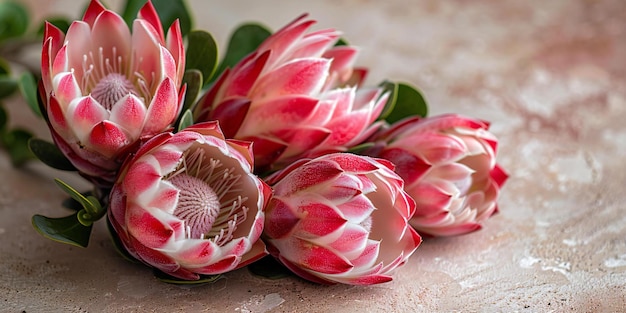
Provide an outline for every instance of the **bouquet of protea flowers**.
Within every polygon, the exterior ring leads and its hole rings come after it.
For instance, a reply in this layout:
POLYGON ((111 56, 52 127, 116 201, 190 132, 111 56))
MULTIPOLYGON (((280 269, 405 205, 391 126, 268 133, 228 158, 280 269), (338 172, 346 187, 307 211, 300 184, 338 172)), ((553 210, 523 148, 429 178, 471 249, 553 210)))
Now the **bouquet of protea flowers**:
POLYGON ((248 24, 236 30, 223 59, 218 63, 215 43, 210 34, 200 30, 190 31, 188 16, 184 15, 185 26, 170 13, 157 10, 160 1, 148 1, 129 21, 92 0, 81 19, 71 23, 66 31, 46 22, 41 59, 40 110, 49 127, 53 143, 35 139, 30 141, 31 150, 47 164, 59 169, 73 170, 93 184, 94 190, 83 193, 57 179, 57 183, 72 197, 75 214, 57 219, 36 215, 32 225, 47 238, 86 247, 93 223, 105 217, 120 252, 151 267, 165 280, 207 282, 219 275, 255 263, 257 272, 264 272, 263 267, 281 266, 313 282, 367 285, 391 281, 393 272, 415 252, 422 240, 421 235, 436 236, 459 235, 480 229, 481 223, 497 211, 498 192, 508 176, 496 163, 497 140, 486 121, 452 114, 429 117, 422 94, 408 84, 388 82, 366 87, 366 69, 355 66, 358 50, 343 40, 335 29, 311 30, 315 22, 304 14, 273 33, 258 25, 248 24), (256 262, 267 256, 279 263, 256 262))

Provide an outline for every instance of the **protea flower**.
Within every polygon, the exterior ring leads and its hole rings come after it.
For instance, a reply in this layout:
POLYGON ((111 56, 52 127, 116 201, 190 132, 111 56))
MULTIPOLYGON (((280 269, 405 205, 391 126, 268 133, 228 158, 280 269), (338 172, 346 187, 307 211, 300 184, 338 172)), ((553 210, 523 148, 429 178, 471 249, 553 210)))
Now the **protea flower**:
POLYGON ((414 212, 414 202, 403 190, 403 181, 392 169, 393 165, 387 161, 345 153, 333 153, 311 160, 301 160, 270 177, 268 183, 273 184, 274 195, 266 210, 265 237, 269 252, 296 274, 311 281, 330 284, 335 283, 366 285, 386 282, 392 280, 391 274, 396 268, 404 263, 420 244, 421 238, 408 222, 414 212))
POLYGON ((42 53, 42 80, 41 89, 44 106, 53 140, 80 172, 98 185, 106 186, 111 184, 123 158, 135 148, 137 142, 167 130, 175 120, 180 109, 180 100, 184 94, 181 85, 185 64, 182 37, 178 21, 170 27, 166 39, 158 16, 150 1, 143 6, 133 24, 132 33, 122 18, 114 12, 106 9, 96 0, 92 0, 82 20, 73 22, 65 35, 51 23, 46 23, 42 53))
POLYGON ((185 280, 196 280, 202 275, 220 274, 246 265, 267 254, 264 243, 259 238, 263 230, 264 208, 271 194, 270 187, 252 173, 252 157, 249 143, 225 140, 215 121, 191 126, 175 134, 163 133, 154 137, 143 145, 134 156, 125 162, 110 195, 109 220, 124 247, 133 257, 170 275, 185 280))
POLYGON ((396 165, 395 171, 405 180, 405 189, 417 203, 416 212, 410 222, 420 233, 436 236, 447 236, 465 234, 481 228, 481 223, 497 211, 497 200, 500 189, 508 176, 496 162, 497 138, 488 131, 489 124, 483 121, 453 114, 448 114, 423 119, 411 118, 401 121, 394 125, 380 137, 386 146, 373 155, 389 160, 396 165))
POLYGON ((333 46, 339 40, 339 33, 331 28, 310 33, 306 31, 316 22, 303 15, 269 37, 253 52, 229 70, 225 71, 203 98, 199 101, 194 113, 196 121, 219 120, 226 136, 253 142, 256 168, 266 168, 271 164, 275 169, 300 157, 345 150, 349 146, 372 134, 379 124, 372 124, 382 111, 387 95, 377 88, 367 89, 358 88, 365 76, 366 70, 352 68, 358 52, 353 46, 333 46))

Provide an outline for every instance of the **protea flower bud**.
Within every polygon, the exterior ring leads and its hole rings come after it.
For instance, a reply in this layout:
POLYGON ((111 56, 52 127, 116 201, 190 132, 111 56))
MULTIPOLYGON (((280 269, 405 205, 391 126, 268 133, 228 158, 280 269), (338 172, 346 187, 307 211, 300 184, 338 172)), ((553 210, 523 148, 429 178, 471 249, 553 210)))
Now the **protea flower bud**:
POLYGON ((220 274, 246 265, 267 254, 264 243, 259 239, 263 229, 264 208, 271 194, 270 187, 252 173, 252 156, 249 143, 225 140, 216 122, 193 125, 175 134, 163 133, 146 142, 133 157, 127 160, 122 167, 120 175, 111 192, 108 216, 115 232, 126 249, 133 257, 169 275, 186 280, 196 280, 201 275, 220 274))
POLYGON ((92 0, 82 20, 73 22, 65 35, 52 24, 46 23, 42 53, 42 77, 41 92, 52 137, 55 143, 81 173, 97 185, 110 186, 122 161, 129 151, 135 149, 138 141, 167 130, 177 117, 184 90, 180 90, 185 64, 182 37, 178 21, 171 26, 166 40, 159 18, 150 0, 143 6, 133 24, 132 33, 122 18, 116 13, 106 9, 96 0, 92 0))
POLYGON ((219 120, 227 138, 234 138, 253 142, 256 168, 266 168, 272 165, 275 169, 285 165, 298 158, 336 151, 342 151, 373 133, 379 125, 373 123, 382 111, 387 97, 380 88, 364 89, 358 88, 365 76, 365 70, 352 68, 358 52, 353 46, 333 46, 339 40, 339 33, 332 29, 306 33, 314 22, 301 16, 265 40, 257 49, 229 70, 225 71, 198 104, 194 114, 197 121, 219 120))
POLYGON ((275 193, 266 210, 265 237, 269 252, 296 274, 311 281, 322 283, 338 283, 366 285, 386 282, 392 280, 391 274, 396 268, 404 263, 420 244, 421 238, 408 222, 414 212, 414 201, 403 191, 403 181, 392 169, 393 165, 386 161, 345 153, 334 153, 311 160, 302 160, 273 175, 268 181, 273 187, 275 193))
POLYGON ((453 114, 448 114, 423 119, 411 118, 398 122, 380 136, 385 145, 375 156, 386 159, 395 164, 395 171, 405 180, 405 189, 416 201, 416 212, 410 222, 420 233, 436 236, 447 236, 465 234, 481 228, 481 223, 497 211, 497 200, 500 189, 508 176, 496 162, 497 138, 488 131, 489 123, 482 121, 453 114))

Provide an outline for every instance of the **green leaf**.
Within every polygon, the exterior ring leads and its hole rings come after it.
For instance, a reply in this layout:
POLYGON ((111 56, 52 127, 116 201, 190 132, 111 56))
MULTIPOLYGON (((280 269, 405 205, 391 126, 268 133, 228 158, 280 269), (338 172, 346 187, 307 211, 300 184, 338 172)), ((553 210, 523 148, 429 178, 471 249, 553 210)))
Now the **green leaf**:
POLYGON ((193 116, 191 111, 190 110, 186 110, 184 114, 182 116, 180 122, 178 126, 177 131, 180 131, 192 125, 193 123, 193 116))
MULTIPOLYGON (((70 197, 66 199, 61 203, 63 207, 77 212, 83 209, 83 207, 80 202, 77 201, 71 197, 70 197)), ((81 194, 86 197, 94 195, 91 191, 87 191, 82 193, 81 194)))
POLYGON ((186 53, 186 69, 188 70, 195 69, 200 71, 203 77, 208 81, 215 71, 218 61, 218 51, 217 44, 212 35, 207 32, 200 30, 196 30, 189 33, 188 40, 188 45, 186 53))
POLYGON ((18 84, 14 79, 7 75, 0 75, 0 98, 4 98, 9 96, 14 93, 17 88, 18 88, 18 84))
POLYGON ((7 124, 8 120, 8 116, 5 109, 1 106, 0 107, 0 132, 1 134, 4 130, 7 124))
POLYGON ((9 76, 8 75, 11 73, 11 68, 9 63, 5 60, 1 58, 0 59, 0 74, 9 76))
POLYGON ((390 81, 384 81, 378 85, 384 89, 383 93, 389 93, 389 96, 382 113, 379 118, 379 120, 385 120, 393 110, 395 106, 397 99, 398 91, 397 93, 398 88, 398 84, 390 81))
POLYGON ((16 1, 2 1, 0 4, 0 41, 10 38, 19 37, 25 33, 29 24, 29 15, 25 6, 16 1))
POLYGON ((47 141, 35 138, 31 138, 28 143, 29 148, 35 156, 45 164, 51 167, 59 170, 68 171, 75 171, 77 170, 74 166, 63 154, 56 145, 47 141))
MULTIPOLYGON (((180 21, 181 31, 184 37, 192 29, 192 23, 191 16, 185 5, 185 0, 152 0, 152 3, 160 19, 162 25, 166 33, 171 24, 177 19, 180 21)), ((127 0, 122 15, 123 18, 130 27, 132 24, 142 6, 146 3, 146 0, 127 0)))
POLYGON ((20 91, 29 106, 36 116, 42 117, 42 115, 39 104, 38 99, 38 91, 37 84, 33 75, 31 72, 25 72, 20 76, 19 83, 20 91))
POLYGON ((269 279, 276 280, 294 275, 286 267, 279 262, 272 256, 267 256, 263 258, 249 265, 248 264, 248 269, 252 274, 269 279))
POLYGON ((51 218, 40 215, 36 215, 32 217, 32 225, 40 234, 49 239, 59 242, 81 247, 87 247, 92 228, 92 226, 86 226, 80 223, 77 217, 78 212, 69 216, 58 218, 51 218))
POLYGON ((265 39, 271 35, 271 32, 266 28, 258 24, 245 24, 238 27, 231 36, 227 49, 227 51, 214 77, 218 77, 225 69, 231 67, 241 60, 244 57, 255 50, 265 39))
POLYGON ((55 179, 55 181, 59 187, 60 187, 71 197, 82 205, 83 209, 77 212, 77 217, 80 223, 87 226, 103 217, 106 211, 95 197, 91 196, 85 196, 66 183, 59 179, 55 179))
POLYGON ((156 278, 163 282, 168 283, 180 285, 193 285, 213 283, 223 276, 219 274, 217 275, 200 275, 200 280, 182 280, 178 278, 168 275, 158 270, 154 269, 153 273, 156 278))
MULTIPOLYGON (((382 115, 387 122, 391 124, 410 116, 418 116, 425 117, 428 112, 427 103, 424 97, 418 90, 407 84, 403 83, 398 83, 393 86, 393 94, 388 101, 388 105, 385 109, 385 111, 382 115)), ((386 82, 382 85, 387 88, 388 86, 386 82)))
POLYGON ((194 69, 190 69, 185 72, 183 79, 183 83, 187 85, 186 91, 185 98, 181 112, 185 112, 189 109, 191 109, 197 98, 202 88, 203 82, 203 74, 198 70, 194 69))
POLYGON ((26 130, 20 129, 13 129, 12 131, 6 132, 2 134, 2 140, 4 145, 8 152, 12 162, 14 166, 18 167, 24 164, 28 161, 34 158, 33 154, 30 150, 28 146, 28 141, 32 138, 32 134, 26 130))

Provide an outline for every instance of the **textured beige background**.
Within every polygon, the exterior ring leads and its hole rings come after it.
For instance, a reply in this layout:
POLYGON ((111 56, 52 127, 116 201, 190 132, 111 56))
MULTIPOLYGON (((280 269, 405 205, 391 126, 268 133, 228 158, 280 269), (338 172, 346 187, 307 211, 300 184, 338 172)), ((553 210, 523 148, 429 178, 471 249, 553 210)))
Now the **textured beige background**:
MULTIPOLYGON (((98 225, 88 249, 73 248, 46 240, 34 232, 29 219, 35 212, 57 217, 64 214, 58 203, 65 197, 51 179, 60 176, 77 185, 81 180, 34 163, 21 171, 10 167, 6 155, 0 152, 0 312, 359 312, 622 312, 626 306, 626 162, 626 2, 593 0, 509 1, 354 1, 188 1, 196 17, 196 27, 212 32, 223 46, 230 31, 240 22, 258 20, 276 29, 305 11, 320 21, 318 26, 340 28, 350 42, 363 48, 359 64, 371 67, 370 84, 375 84, 386 78, 407 81, 420 86, 429 100, 432 113, 459 112, 492 121, 492 130, 501 140, 499 160, 511 175, 500 200, 501 213, 489 220, 482 231, 461 237, 425 241, 405 267, 401 268, 393 282, 372 287, 318 286, 294 278, 272 281, 251 276, 245 269, 229 273, 212 285, 185 287, 164 284, 153 278, 149 269, 122 260, 114 251, 102 222, 98 225)), ((44 137, 47 133, 43 123, 34 119, 18 98, 7 104, 18 124, 27 125, 44 137)), ((29 1, 40 17, 46 12, 79 13, 78 1, 29 1)))

